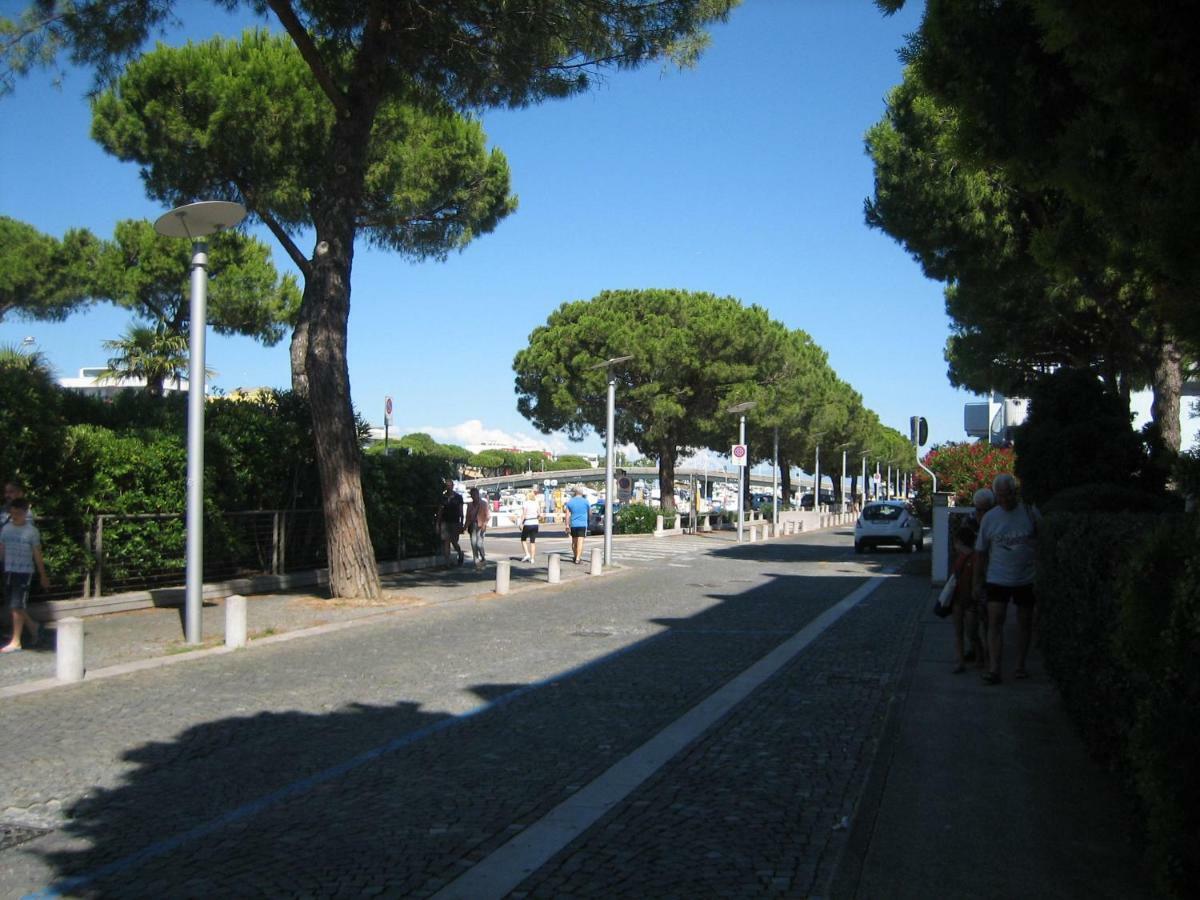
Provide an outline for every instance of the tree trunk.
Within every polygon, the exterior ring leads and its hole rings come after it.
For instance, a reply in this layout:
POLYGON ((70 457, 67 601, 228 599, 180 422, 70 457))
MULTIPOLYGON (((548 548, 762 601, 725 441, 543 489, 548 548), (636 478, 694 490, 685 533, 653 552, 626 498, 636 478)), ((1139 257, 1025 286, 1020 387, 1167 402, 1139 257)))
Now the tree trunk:
POLYGON ((303 305, 291 338, 290 349, 291 379, 293 392, 298 396, 304 398, 308 398, 308 379, 305 371, 308 348, 308 323, 304 316, 303 305))
POLYGON ((790 503, 792 495, 790 472, 790 463, 781 453, 777 462, 780 471, 781 503, 790 503))
POLYGON ((1151 408, 1151 418, 1157 426, 1165 447, 1173 453, 1179 453, 1181 442, 1181 426, 1179 410, 1183 379, 1182 366, 1182 353, 1176 342, 1168 337, 1161 341, 1157 363, 1153 375, 1153 398, 1151 408))
MULTIPOLYGON (((331 595, 359 599, 378 599, 382 591, 368 530, 361 481, 361 455, 352 406, 346 348, 353 259, 358 210, 366 175, 368 146, 380 94, 373 86, 374 67, 383 56, 364 47, 356 66, 355 86, 346 114, 337 120, 313 217, 317 241, 292 344, 293 362, 303 348, 303 373, 312 414, 314 442, 322 490, 331 595)), ((374 44, 379 34, 373 34, 368 42, 374 44)))
POLYGON ((676 448, 661 447, 659 455, 660 506, 664 515, 675 512, 674 490, 676 455, 676 448))
POLYGON ((325 521, 330 590, 334 597, 377 599, 382 592, 368 530, 361 485, 361 455, 352 410, 346 348, 353 238, 349 241, 322 240, 314 257, 313 276, 306 284, 302 313, 306 315, 307 350, 305 368, 312 414, 314 442, 322 488, 322 503, 325 521))

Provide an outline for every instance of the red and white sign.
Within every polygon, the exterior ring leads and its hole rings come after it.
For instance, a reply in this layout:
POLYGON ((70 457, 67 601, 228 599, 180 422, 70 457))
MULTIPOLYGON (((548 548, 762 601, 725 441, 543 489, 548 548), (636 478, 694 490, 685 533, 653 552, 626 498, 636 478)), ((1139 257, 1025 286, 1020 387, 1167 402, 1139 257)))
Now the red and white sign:
POLYGON ((385 415, 390 419, 393 411, 393 407, 392 398, 389 396, 385 398, 385 415))
POLYGON ((732 446, 731 457, 734 466, 747 466, 748 445, 742 444, 736 444, 732 446))

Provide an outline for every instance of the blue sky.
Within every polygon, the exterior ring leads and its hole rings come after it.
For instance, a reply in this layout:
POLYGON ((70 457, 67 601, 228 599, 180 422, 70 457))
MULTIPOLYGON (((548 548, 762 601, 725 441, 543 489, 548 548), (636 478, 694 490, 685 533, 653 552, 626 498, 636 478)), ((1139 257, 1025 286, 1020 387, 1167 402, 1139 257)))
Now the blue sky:
MULTIPOLYGON (((414 264, 364 246, 356 253, 349 338, 353 402, 367 419, 381 426, 385 395, 394 397, 393 434, 422 430, 463 445, 488 436, 574 449, 562 436, 542 437, 516 411, 511 363, 529 335, 562 302, 589 298, 606 289, 663 287, 708 291, 759 304, 790 327, 805 329, 827 352, 832 366, 887 424, 906 433, 909 415, 926 415, 932 441, 962 440, 963 403, 974 398, 948 386, 942 352, 948 330, 940 285, 926 280, 899 245, 863 223, 862 202, 872 192, 872 172, 862 135, 883 114, 885 93, 902 77, 896 51, 917 27, 922 4, 911 1, 899 15, 885 19, 869 0, 749 0, 713 33, 713 44, 695 69, 612 73, 589 94, 518 111, 488 112, 482 119, 490 141, 508 156, 519 212, 447 262, 414 264)), ((0 211, 54 235, 82 225, 107 238, 120 218, 158 217, 164 210, 146 198, 135 166, 108 157, 89 139, 88 74, 72 71, 58 90, 44 72, 25 79, 0 106, 0 211)), ((61 376, 106 361, 102 341, 120 335, 130 320, 123 311, 100 306, 57 325, 10 318, 0 324, 0 344, 31 336, 61 376)), ((272 348, 209 334, 207 361, 220 388, 289 384, 287 341, 272 348)), ((244 22, 196 1, 180 4, 187 35, 235 34, 244 22)), ((598 451, 602 441, 592 435, 578 449, 598 451)), ((276 264, 287 268, 286 256, 275 246, 276 264)))

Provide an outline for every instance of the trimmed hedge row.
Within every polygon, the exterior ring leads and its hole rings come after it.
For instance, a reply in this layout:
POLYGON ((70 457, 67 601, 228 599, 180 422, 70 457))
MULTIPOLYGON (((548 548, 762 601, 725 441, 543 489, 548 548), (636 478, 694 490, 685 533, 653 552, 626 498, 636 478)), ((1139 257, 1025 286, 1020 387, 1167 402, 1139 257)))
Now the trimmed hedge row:
POLYGON ((1122 776, 1144 824, 1149 859, 1158 889, 1165 896, 1184 897, 1200 877, 1200 720, 1200 522, 1195 515, 1060 513, 1046 515, 1039 556, 1039 627, 1046 664, 1094 756, 1122 776))

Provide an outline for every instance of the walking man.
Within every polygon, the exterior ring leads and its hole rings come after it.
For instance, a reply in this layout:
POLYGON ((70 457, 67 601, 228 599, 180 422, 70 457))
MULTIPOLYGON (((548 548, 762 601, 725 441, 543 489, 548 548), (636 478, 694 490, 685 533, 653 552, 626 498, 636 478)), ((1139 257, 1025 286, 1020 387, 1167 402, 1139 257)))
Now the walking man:
POLYGON ((582 487, 576 486, 573 491, 573 496, 564 506, 567 517, 567 529, 570 536, 573 556, 575 564, 579 564, 582 559, 589 514, 589 506, 582 487))
POLYGON ((464 554, 459 544, 459 539, 463 529, 464 503, 462 496, 454 488, 453 479, 447 479, 445 492, 442 498, 437 515, 437 530, 442 546, 442 556, 449 562, 452 548, 457 553, 457 564, 461 566, 464 560, 464 554))
POLYGON ((42 589, 48 589, 49 582, 44 565, 39 531, 28 520, 29 502, 22 496, 11 501, 8 512, 10 520, 0 528, 0 560, 3 566, 3 603, 11 610, 12 634, 10 641, 0 649, 0 654, 22 650, 23 631, 29 629, 36 644, 41 629, 29 616, 27 610, 30 585, 35 568, 39 576, 42 589))
POLYGON ((998 684, 1002 681, 1001 666, 1003 646, 1003 632, 1009 601, 1017 607, 1018 635, 1016 679, 1028 678, 1026 663, 1032 637, 1035 601, 1034 584, 1036 573, 1036 543, 1041 516, 1038 511, 1019 500, 1016 482, 1011 474, 1000 474, 993 481, 993 492, 997 505, 982 517, 975 548, 977 557, 973 576, 976 598, 986 598, 988 617, 989 668, 983 677, 987 684, 998 684))

